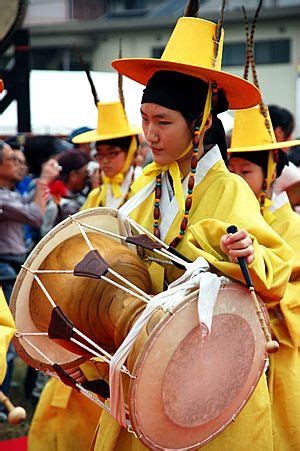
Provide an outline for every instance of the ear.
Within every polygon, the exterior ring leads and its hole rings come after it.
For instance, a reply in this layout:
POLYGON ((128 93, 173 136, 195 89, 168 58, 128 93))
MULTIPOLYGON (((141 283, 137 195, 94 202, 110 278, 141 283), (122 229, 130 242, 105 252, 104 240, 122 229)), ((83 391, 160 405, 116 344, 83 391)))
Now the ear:
POLYGON ((285 136, 283 130, 280 126, 276 126, 278 127, 275 127, 274 132, 276 139, 277 142, 281 142, 285 141, 285 136))

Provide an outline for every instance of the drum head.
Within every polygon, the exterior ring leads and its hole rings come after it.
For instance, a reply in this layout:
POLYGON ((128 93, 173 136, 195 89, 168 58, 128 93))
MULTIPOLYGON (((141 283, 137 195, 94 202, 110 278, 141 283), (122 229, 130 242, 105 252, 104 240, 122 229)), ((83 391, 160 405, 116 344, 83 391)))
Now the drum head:
MULTIPOLYGON (((44 371, 51 372, 51 365, 48 359, 54 363, 60 364, 63 368, 74 367, 86 360, 78 355, 63 348, 46 336, 34 336, 26 337, 32 344, 38 348, 40 352, 36 351, 30 344, 21 337, 14 337, 14 345, 18 353, 25 362, 38 369, 44 371)), ((17 330, 23 333, 29 332, 34 333, 45 332, 45 328, 38 327, 39 317, 34 322, 31 313, 30 298, 36 284, 33 274, 26 269, 22 268, 15 283, 10 304, 15 321, 17 330)), ((25 267, 34 270, 39 269, 46 258, 59 246, 80 235, 78 227, 70 217, 51 230, 39 243, 32 252, 24 264, 25 267)), ((131 229, 126 220, 121 220, 117 210, 106 208, 97 208, 83 211, 72 216, 75 218, 92 226, 98 227, 122 235, 131 235, 131 229)), ((55 289, 61 289, 60 296, 64 296, 64 289, 56 286, 55 289)), ((94 279, 88 279, 89 286, 93 283, 98 282, 94 279)), ((130 246, 130 249, 135 251, 135 247, 130 246)), ((46 304, 46 308, 50 310, 50 306, 46 304)), ((66 269, 64 268, 51 268, 54 269, 66 269)), ((76 248, 72 253, 76 254, 76 248)), ((68 277, 74 277, 69 274, 68 277)))
POLYGON ((254 303, 245 287, 234 283, 229 283, 221 288, 215 305, 211 333, 209 337, 203 340, 199 326, 196 297, 179 307, 173 316, 167 314, 152 332, 136 363, 134 370, 135 379, 131 381, 129 393, 130 418, 134 429, 144 444, 151 449, 194 449, 208 442, 223 430, 236 416, 250 397, 263 371, 266 357, 265 340, 255 310, 254 303))

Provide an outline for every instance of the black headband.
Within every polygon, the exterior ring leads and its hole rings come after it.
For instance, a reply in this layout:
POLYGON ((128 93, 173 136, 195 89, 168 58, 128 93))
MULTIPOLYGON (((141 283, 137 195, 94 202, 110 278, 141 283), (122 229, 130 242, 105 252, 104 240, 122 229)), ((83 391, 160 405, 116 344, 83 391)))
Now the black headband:
POLYGON ((150 79, 144 91, 141 103, 154 103, 173 110, 183 113, 183 115, 188 114, 198 115, 203 111, 208 90, 208 84, 200 79, 176 72, 166 71, 158 71, 150 79))
MULTIPOLYGON (((195 118, 203 112, 208 90, 208 83, 196 77, 173 71, 158 71, 150 78, 144 91, 141 103, 155 103, 164 107, 181 112, 185 116, 191 116, 195 118)), ((229 105, 223 90, 219 88, 214 104, 212 108, 212 112, 217 114, 227 110, 229 105)))

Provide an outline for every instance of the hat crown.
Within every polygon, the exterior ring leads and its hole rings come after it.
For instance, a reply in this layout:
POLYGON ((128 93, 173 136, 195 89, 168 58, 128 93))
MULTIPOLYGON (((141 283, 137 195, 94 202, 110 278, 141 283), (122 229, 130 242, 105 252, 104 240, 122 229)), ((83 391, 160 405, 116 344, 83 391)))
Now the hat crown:
POLYGON ((217 56, 215 59, 215 37, 217 25, 214 23, 203 19, 188 17, 181 17, 178 21, 168 42, 161 58, 163 60, 177 62, 177 63, 197 66, 209 69, 221 70, 222 53, 223 49, 224 33, 223 28, 218 46, 217 56))
POLYGON ((126 135, 130 127, 126 113, 121 103, 122 102, 115 102, 103 103, 99 102, 97 105, 98 111, 98 120, 97 131, 99 135, 109 135, 120 134, 124 133, 126 135))
POLYGON ((265 119, 258 107, 247 109, 235 111, 234 125, 232 133, 231 148, 245 148, 245 152, 249 148, 263 146, 276 142, 275 136, 267 107, 265 107, 267 113, 269 125, 269 131, 266 124, 265 119))

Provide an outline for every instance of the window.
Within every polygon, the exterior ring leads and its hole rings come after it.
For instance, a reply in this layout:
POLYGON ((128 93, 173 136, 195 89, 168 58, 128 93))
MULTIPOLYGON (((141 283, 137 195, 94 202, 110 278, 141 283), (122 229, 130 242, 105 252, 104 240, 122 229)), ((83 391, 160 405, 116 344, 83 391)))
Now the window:
MULTIPOLYGON (((267 64, 290 63, 290 42, 289 38, 284 40, 257 41, 254 46, 255 62, 257 64, 267 64)), ((227 66, 243 66, 245 62, 246 51, 246 47, 245 43, 228 43, 224 45, 222 65, 227 66)))
POLYGON ((263 41, 255 43, 255 60, 257 64, 267 64, 286 63, 290 63, 290 40, 286 39, 286 40, 263 41))
POLYGON ((230 43, 228 44, 224 44, 224 48, 223 52, 222 63, 223 66, 237 66, 244 65, 246 52, 245 44, 237 43, 230 43))
POLYGON ((69 5, 70 11, 70 15, 72 19, 87 20, 94 19, 99 17, 105 13, 106 9, 105 0, 71 0, 69 5))
MULTIPOLYGON (((82 66, 77 56, 77 55, 73 49, 49 48, 42 49, 32 49, 31 56, 32 54, 32 69, 45 70, 83 70, 82 66)), ((91 66, 91 56, 89 51, 85 50, 84 54, 84 58, 88 68, 92 67, 91 66)))
POLYGON ((151 57, 154 58, 161 58, 162 54, 164 50, 164 47, 153 47, 152 50, 151 57))

